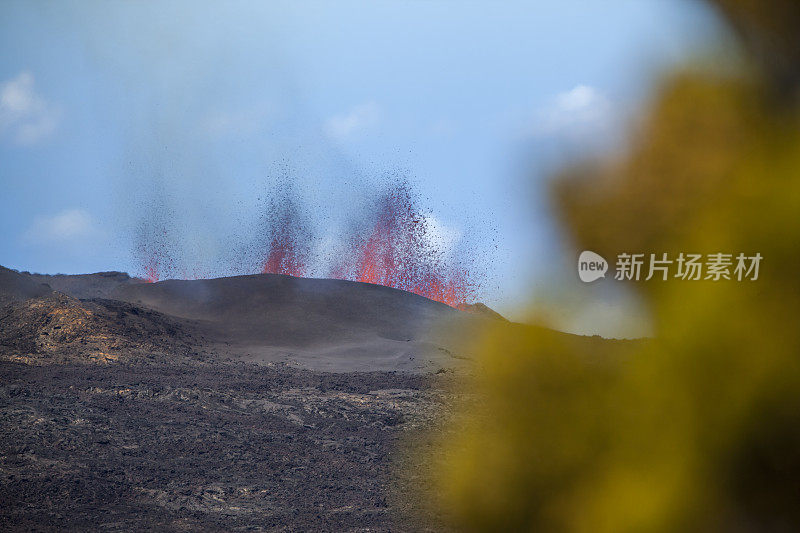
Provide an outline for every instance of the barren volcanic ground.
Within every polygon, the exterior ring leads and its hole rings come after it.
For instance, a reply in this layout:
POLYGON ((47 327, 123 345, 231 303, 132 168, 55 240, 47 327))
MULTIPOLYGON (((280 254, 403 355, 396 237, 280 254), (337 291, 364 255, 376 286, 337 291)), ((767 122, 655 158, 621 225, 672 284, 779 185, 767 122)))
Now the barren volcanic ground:
MULTIPOLYGON (((478 399, 455 387, 471 357, 466 340, 490 321, 508 328, 531 328, 507 322, 484 304, 465 305, 462 311, 401 290, 350 281, 305 279, 269 274, 202 280, 147 283, 117 271, 77 276, 29 274, 0 267, 0 530, 10 530, 408 531, 444 529, 441 518, 428 512, 425 503, 434 497, 424 483, 426 466, 409 451, 408 443, 425 444, 442 429, 455 400, 473 402, 478 399)), ((606 340, 546 332, 590 355, 609 347, 606 340)))
POLYGON ((4 530, 180 530, 381 531, 414 529, 408 519, 416 514, 401 486, 392 481, 398 444, 402 437, 429 429, 442 415, 446 404, 441 379, 398 373, 322 373, 285 367, 238 364, 197 366, 124 364, 94 365, 69 364, 36 366, 7 362, 0 363, 0 419, 3 429, 0 446, 0 528, 4 530))
POLYGON ((412 503, 421 499, 395 477, 402 442, 433 429, 446 414, 452 374, 469 356, 459 352, 454 339, 492 317, 466 313, 403 291, 359 283, 265 275, 149 284, 120 273, 62 276, 31 275, 0 267, 0 527, 4 530, 189 530, 373 531, 439 529, 435 519, 408 521, 419 514, 412 503))

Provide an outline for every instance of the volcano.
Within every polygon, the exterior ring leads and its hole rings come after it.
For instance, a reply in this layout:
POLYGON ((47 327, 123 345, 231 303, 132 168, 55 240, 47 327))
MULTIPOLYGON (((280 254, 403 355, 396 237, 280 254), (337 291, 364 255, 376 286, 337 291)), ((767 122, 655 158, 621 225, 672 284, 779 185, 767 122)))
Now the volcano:
MULTIPOLYGON (((1 530, 224 531, 242 530, 373 531, 444 530, 437 517, 428 517, 419 503, 435 496, 411 481, 397 477, 397 465, 406 460, 400 442, 426 442, 445 425, 453 401, 476 401, 454 392, 470 360, 469 338, 487 324, 510 328, 529 327, 510 323, 482 304, 460 310, 407 291, 362 282, 263 274, 196 280, 148 281, 115 271, 80 275, 40 275, 0 268, 0 500, 1 530)), ((596 353, 601 341, 569 336, 588 353, 596 353)))
MULTIPOLYGON (((114 322, 126 326, 118 334, 123 337, 137 331, 145 336, 139 341, 153 350, 168 353, 175 346, 164 337, 163 331, 174 331, 174 337, 196 354, 260 364, 286 363, 310 369, 340 372, 363 371, 394 371, 429 372, 461 366, 469 357, 460 345, 465 331, 473 331, 483 323, 488 315, 464 312, 414 293, 375 284, 331 279, 311 279, 275 274, 262 274, 198 280, 169 280, 152 283, 116 271, 83 275, 38 275, 3 269, 0 278, 2 293, 10 303, 11 315, 21 313, 20 321, 49 323, 47 317, 33 320, 30 309, 40 309, 52 316, 80 316, 74 308, 82 306, 93 317, 104 316, 104 329, 113 330, 114 322), (18 302, 32 298, 42 302, 32 307, 18 302), (148 333, 155 327, 160 332, 157 339, 148 333), (133 317, 143 323, 135 327, 130 324, 133 317), (159 321, 167 325, 161 328, 154 326, 159 321)), ((137 340, 127 338, 116 343, 128 347, 137 340)), ((54 349, 51 332, 47 345, 54 349)), ((7 339, 6 346, 21 346, 7 339)), ((102 327, 96 322, 91 322, 94 328, 102 327)))

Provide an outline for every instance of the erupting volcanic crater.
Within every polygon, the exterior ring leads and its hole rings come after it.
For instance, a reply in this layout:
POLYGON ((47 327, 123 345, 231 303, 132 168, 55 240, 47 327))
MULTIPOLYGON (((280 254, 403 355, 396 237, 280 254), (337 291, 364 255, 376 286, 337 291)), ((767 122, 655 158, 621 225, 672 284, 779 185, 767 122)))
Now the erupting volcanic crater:
MULTIPOLYGON (((356 281, 404 290, 455 307, 473 303, 477 300, 484 276, 476 265, 477 247, 464 239, 457 246, 443 238, 434 218, 422 211, 411 186, 404 180, 386 186, 375 201, 344 234, 337 235, 331 253, 319 254, 318 245, 322 238, 315 232, 307 214, 298 201, 296 190, 290 182, 275 187, 264 210, 258 238, 251 247, 251 254, 261 258, 257 268, 237 268, 235 274, 259 273, 356 281)), ((185 274, 197 268, 178 267, 166 229, 160 229, 154 237, 151 230, 149 241, 141 241, 137 247, 141 277, 150 282, 171 278, 194 279, 198 277, 185 274)))

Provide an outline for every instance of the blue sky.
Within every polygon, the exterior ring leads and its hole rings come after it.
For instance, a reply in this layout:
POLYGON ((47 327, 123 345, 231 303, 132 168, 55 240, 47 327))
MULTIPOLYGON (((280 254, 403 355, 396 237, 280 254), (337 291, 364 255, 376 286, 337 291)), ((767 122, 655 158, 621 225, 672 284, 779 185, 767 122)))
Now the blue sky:
POLYGON ((493 264, 485 300, 509 314, 529 294, 546 291, 562 269, 563 240, 546 205, 545 170, 566 153, 605 146, 646 97, 648 86, 665 66, 683 61, 704 46, 715 22, 698 1, 618 0, 538 2, 485 2, 406 0, 366 2, 2 2, 0 17, 0 264, 18 269, 50 273, 140 269, 131 244, 137 227, 153 208, 174 215, 177 239, 189 261, 212 264, 216 258, 236 253, 237 240, 246 241, 261 198, 279 174, 291 174, 321 226, 334 224, 343 205, 360 201, 387 175, 407 175, 444 234, 474 240, 493 264))

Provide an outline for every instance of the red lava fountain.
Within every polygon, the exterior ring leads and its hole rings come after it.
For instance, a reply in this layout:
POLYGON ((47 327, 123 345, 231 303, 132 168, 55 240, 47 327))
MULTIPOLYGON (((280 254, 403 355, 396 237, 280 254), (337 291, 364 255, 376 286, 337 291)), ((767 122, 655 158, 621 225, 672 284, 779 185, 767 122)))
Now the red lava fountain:
POLYGON ((137 253, 140 263, 141 278, 148 283, 154 283, 165 277, 172 269, 174 262, 170 256, 168 243, 166 238, 167 232, 161 229, 145 231, 150 228, 140 229, 139 242, 137 248, 137 253))
POLYGON ((144 280, 148 283, 154 283, 159 281, 159 277, 157 264, 155 260, 151 258, 144 267, 144 280))
POLYGON ((436 239, 430 222, 418 211, 407 183, 401 183, 385 194, 379 203, 374 226, 366 239, 360 241, 353 255, 357 260, 353 268, 336 269, 341 273, 350 271, 351 276, 341 276, 348 279, 402 289, 454 307, 474 298, 478 285, 470 281, 470 277, 466 268, 461 268, 436 239))
POLYGON ((285 274, 298 277, 302 277, 306 272, 306 268, 302 257, 298 252, 296 244, 292 239, 282 239, 277 237, 272 239, 268 256, 261 273, 285 274))
MULTIPOLYGON (((454 307, 475 301, 480 287, 479 278, 471 267, 474 251, 467 256, 459 255, 452 242, 446 242, 432 217, 425 215, 419 208, 411 187, 404 181, 392 183, 371 207, 360 214, 355 220, 346 236, 339 239, 335 258, 322 259, 311 253, 320 242, 311 229, 309 210, 301 208, 298 195, 290 181, 283 181, 273 189, 251 248, 261 273, 334 278, 376 284, 408 291, 454 307)), ((189 271, 197 274, 199 265, 176 265, 174 259, 181 256, 172 249, 178 244, 163 227, 156 225, 152 228, 145 226, 138 249, 143 280, 151 282, 180 273, 186 278, 189 271)), ((201 271, 209 275, 216 269, 205 266, 201 271)), ((245 274, 251 268, 243 265, 239 272, 245 274)))
POLYGON ((267 256, 262 268, 261 273, 281 274, 301 277, 308 274, 307 264, 312 238, 305 216, 297 203, 297 195, 290 183, 282 183, 277 189, 277 193, 272 199, 263 221, 263 227, 267 237, 267 256))

